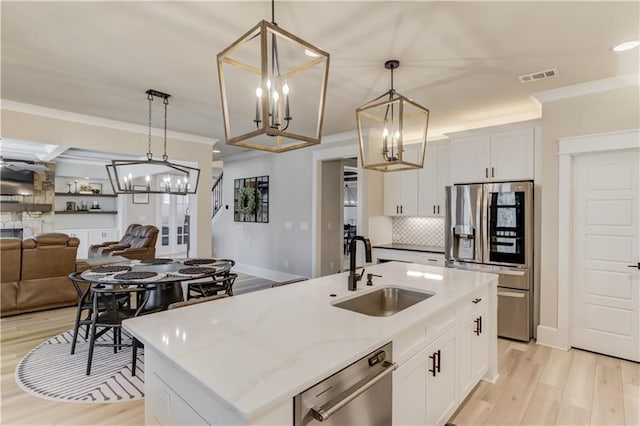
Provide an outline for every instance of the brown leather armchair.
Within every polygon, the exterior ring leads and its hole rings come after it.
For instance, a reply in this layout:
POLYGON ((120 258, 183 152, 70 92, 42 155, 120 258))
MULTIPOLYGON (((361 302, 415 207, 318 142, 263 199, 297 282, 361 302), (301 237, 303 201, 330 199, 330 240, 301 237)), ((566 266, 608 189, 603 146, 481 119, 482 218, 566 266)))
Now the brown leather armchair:
POLYGON ((122 239, 117 242, 108 242, 97 245, 91 246, 89 250, 89 257, 120 256, 130 259, 145 259, 155 257, 155 247, 159 231, 158 228, 152 225, 146 225, 132 224, 127 229, 122 239))
POLYGON ((0 290, 1 299, 0 310, 3 316, 17 313, 17 301, 18 283, 20 280, 22 240, 18 238, 2 238, 0 241, 0 290))

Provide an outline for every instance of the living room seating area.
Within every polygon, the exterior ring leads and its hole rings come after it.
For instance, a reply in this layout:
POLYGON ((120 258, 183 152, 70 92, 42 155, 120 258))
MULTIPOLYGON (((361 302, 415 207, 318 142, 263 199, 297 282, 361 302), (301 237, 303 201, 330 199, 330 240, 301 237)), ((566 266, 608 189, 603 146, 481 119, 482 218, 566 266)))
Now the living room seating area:
POLYGON ((89 258, 112 256, 121 256, 130 259, 147 259, 154 258, 155 254, 155 247, 159 231, 157 227, 150 225, 131 224, 127 228, 123 237, 118 241, 109 241, 89 247, 89 258))
POLYGON ((76 256, 79 240, 62 233, 45 233, 29 239, 7 238, 0 239, 0 261, 2 265, 0 279, 1 293, 0 316, 4 317, 17 314, 73 305, 77 302, 77 294, 67 276, 76 270, 76 256))

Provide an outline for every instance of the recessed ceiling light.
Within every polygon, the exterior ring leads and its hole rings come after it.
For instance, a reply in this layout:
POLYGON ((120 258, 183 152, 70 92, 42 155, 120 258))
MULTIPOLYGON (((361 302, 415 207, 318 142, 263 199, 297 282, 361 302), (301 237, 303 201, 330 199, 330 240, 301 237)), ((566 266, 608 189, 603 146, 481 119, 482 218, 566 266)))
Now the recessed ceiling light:
POLYGON ((212 152, 215 154, 220 153, 220 150, 214 149, 212 152))
POLYGON ((640 46, 640 40, 632 40, 624 42, 623 42, 614 46, 612 49, 615 52, 621 52, 629 50, 637 47, 640 46))

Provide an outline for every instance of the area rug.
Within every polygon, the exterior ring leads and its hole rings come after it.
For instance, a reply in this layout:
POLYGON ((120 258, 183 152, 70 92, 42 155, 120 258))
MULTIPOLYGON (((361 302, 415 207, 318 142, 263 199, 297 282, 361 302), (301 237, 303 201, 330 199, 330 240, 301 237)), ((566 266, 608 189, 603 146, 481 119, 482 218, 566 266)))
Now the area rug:
MULTIPOLYGON (((15 372, 16 383, 26 392, 40 398, 61 402, 86 403, 108 403, 134 401, 144 398, 144 362, 143 349, 139 348, 135 377, 131 375, 132 347, 126 347, 113 354, 113 347, 95 347, 91 373, 88 377, 86 371, 89 344, 79 335, 74 356, 70 354, 73 329, 51 338, 30 351, 19 363, 15 372)), ((108 342, 114 340, 110 331, 97 340, 108 342)), ((123 343, 130 339, 123 334, 123 343)))

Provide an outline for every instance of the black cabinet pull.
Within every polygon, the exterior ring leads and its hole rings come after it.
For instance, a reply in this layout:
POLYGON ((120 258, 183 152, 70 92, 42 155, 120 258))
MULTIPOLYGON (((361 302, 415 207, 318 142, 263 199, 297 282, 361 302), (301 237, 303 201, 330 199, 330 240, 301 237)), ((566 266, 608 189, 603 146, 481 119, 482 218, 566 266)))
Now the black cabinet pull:
POLYGON ((493 179, 494 175, 494 168, 492 165, 491 170, 491 176, 493 179))
POLYGON ((437 356, 437 372, 439 373, 441 369, 441 351, 439 350, 436 352, 437 356))
POLYGON ((482 334, 483 330, 482 329, 482 316, 480 316, 479 319, 479 334, 482 334))
POLYGON ((436 207, 437 206, 433 205, 433 214, 437 213, 436 212, 436 207))
POLYGON ((474 321, 475 326, 474 328, 474 332, 478 337, 480 334, 480 320, 480 319, 478 318, 474 319, 474 321))
POLYGON ((626 265, 631 268, 636 268, 640 270, 640 262, 638 262, 637 265, 626 265))
POLYGON ((440 214, 440 207, 438 204, 437 209, 437 213, 440 214))
POLYGON ((437 373, 436 370, 436 360, 437 352, 434 352, 433 354, 429 356, 429 358, 432 362, 432 368, 428 370, 431 374, 432 372, 432 376, 435 377, 437 373))
POLYGON ((487 178, 489 177, 488 172, 488 168, 485 168, 485 177, 487 178))
POLYGON ((403 205, 400 205, 400 213, 403 214, 403 205))
POLYGON ((476 304, 480 302, 481 301, 483 300, 480 298, 474 298, 476 299, 472 300, 472 303, 476 304))

